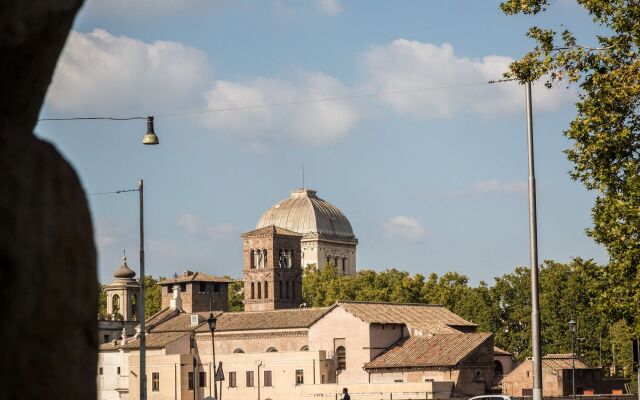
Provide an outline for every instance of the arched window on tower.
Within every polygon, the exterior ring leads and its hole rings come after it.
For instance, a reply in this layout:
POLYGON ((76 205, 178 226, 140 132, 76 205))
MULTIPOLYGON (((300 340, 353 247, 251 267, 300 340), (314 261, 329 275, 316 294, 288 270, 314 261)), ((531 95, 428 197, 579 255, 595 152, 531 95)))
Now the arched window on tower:
POLYGON ((251 282, 251 288, 250 293, 251 297, 249 298, 254 299, 255 297, 255 289, 254 282, 251 282))
POLYGON ((292 250, 288 250, 287 253, 287 264, 288 268, 292 268, 293 262, 293 252, 292 250))
POLYGON ((284 267, 283 253, 282 250, 279 250, 278 267, 280 268, 284 267))
POLYGON ((256 263, 255 260, 255 253, 253 249, 251 249, 250 252, 250 261, 249 265, 251 269, 255 268, 256 263))
POLYGON ((120 296, 116 294, 112 296, 112 313, 114 314, 119 313, 120 309, 120 296))
POLYGON ((293 281, 291 287, 291 298, 294 299, 296 298, 296 285, 295 281, 293 281))
POLYGON ((335 257, 334 260, 334 265, 337 270, 339 267, 338 261, 338 257, 335 257))
POLYGON ((262 249, 262 253, 263 257, 262 256, 263 262, 263 267, 267 268, 266 267, 268 266, 267 261, 268 261, 267 256, 267 251, 266 249, 262 249))
POLYGON ((268 282, 264 282, 264 297, 265 299, 269 298, 268 289, 268 282))
POLYGON ((338 346, 336 349, 337 366, 337 370, 345 370, 346 368, 346 350, 344 346, 338 346))
POLYGON ((262 285, 259 281, 257 284, 257 298, 260 299, 262 298, 262 285))
POLYGON ((346 274, 347 264, 347 258, 345 257, 343 257, 342 262, 342 273, 345 274, 346 274))
POLYGON ((327 256, 326 259, 326 264, 329 265, 331 264, 331 260, 330 256, 327 256))
POLYGON ((129 320, 137 320, 137 294, 134 293, 131 298, 131 315, 129 316, 129 320))
POLYGON ((289 299, 289 281, 286 281, 286 286, 285 284, 286 288, 285 297, 287 299, 289 299))

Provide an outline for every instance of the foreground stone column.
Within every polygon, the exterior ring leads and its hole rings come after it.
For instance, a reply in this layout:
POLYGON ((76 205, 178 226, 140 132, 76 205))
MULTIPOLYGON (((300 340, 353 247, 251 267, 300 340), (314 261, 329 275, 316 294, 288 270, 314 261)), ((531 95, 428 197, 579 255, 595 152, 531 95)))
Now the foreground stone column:
POLYGON ((43 1, 1 0, 0 5, 0 298, 2 305, 0 336, 3 358, 0 362, 0 399, 90 399, 96 396, 97 333, 96 319, 97 300, 96 258, 91 221, 85 196, 75 171, 51 145, 36 138, 32 132, 56 63, 82 0, 53 0, 43 1))

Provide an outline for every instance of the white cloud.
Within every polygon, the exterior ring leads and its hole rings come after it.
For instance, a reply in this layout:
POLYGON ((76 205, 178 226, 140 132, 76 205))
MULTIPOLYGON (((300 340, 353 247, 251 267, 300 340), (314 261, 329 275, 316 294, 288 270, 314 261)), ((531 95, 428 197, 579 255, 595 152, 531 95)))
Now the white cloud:
POLYGON ((389 237, 398 237, 413 240, 418 240, 426 235, 426 231, 416 218, 404 216, 394 216, 384 223, 384 228, 385 234, 389 237))
MULTIPOLYGON (((314 102, 298 105, 288 105, 275 107, 253 108, 238 111, 210 113, 201 119, 204 124, 220 133, 230 135, 250 141, 262 142, 277 139, 293 140, 299 143, 312 146, 318 146, 333 143, 343 137, 360 120, 360 113, 355 105, 346 101, 314 102)), ((350 90, 336 79, 322 73, 299 71, 286 80, 278 78, 257 78, 241 83, 219 80, 205 96, 207 100, 207 109, 221 109, 295 102, 301 100, 332 98, 345 95, 350 90)))
POLYGON ((328 15, 336 15, 342 12, 343 8, 340 0, 317 0, 317 3, 321 11, 328 15))
POLYGON ((96 115, 114 114, 121 115, 142 115, 189 110, 202 107, 202 88, 212 84, 212 70, 203 51, 174 42, 158 41, 151 44, 123 36, 118 37, 98 28, 89 33, 72 32, 60 59, 47 98, 48 104, 57 112, 96 115))
POLYGON ((471 188, 472 192, 479 193, 488 193, 492 192, 505 193, 526 193, 528 188, 527 187, 527 183, 524 181, 508 181, 490 180, 488 181, 477 181, 473 183, 471 188))
MULTIPOLYGON (((366 91, 381 92, 423 89, 465 83, 486 82, 490 80, 500 79, 513 59, 505 56, 491 55, 473 59, 456 55, 452 46, 446 43, 439 46, 429 43, 402 39, 398 39, 385 46, 373 46, 362 56, 362 81, 366 91)), ((482 114, 491 114, 524 110, 524 89, 515 82, 497 84, 472 86, 405 94, 388 95, 379 97, 380 101, 399 112, 422 118, 448 118, 463 112, 471 111, 482 114)), ((538 109, 554 109, 569 95, 565 89, 549 90, 538 84, 534 89, 534 100, 538 109)))
POLYGON ((236 239, 237 234, 236 230, 232 224, 226 222, 209 225, 205 224, 196 216, 190 213, 184 213, 177 219, 176 224, 183 229, 190 235, 203 238, 204 239, 211 239, 218 240, 231 238, 236 239))

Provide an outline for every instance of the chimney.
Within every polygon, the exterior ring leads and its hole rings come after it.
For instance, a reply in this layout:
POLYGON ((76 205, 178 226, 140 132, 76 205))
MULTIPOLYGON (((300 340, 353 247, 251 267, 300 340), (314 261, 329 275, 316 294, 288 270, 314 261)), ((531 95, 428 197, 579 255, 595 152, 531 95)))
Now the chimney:
POLYGON ((176 309, 181 310, 182 308, 182 303, 180 287, 177 283, 176 285, 173 286, 173 295, 171 299, 170 300, 170 309, 174 310, 176 309))
POLYGON ((127 335, 126 328, 123 327, 122 332, 121 339, 121 343, 123 346, 127 344, 127 335))

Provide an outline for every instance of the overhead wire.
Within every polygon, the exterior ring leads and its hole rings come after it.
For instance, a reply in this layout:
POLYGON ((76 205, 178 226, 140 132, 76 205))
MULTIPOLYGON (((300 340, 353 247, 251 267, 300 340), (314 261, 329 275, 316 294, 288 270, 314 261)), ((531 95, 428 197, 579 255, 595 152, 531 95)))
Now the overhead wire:
MULTIPOLYGON (((469 87, 508 82, 518 80, 516 78, 494 80, 465 83, 423 88, 374 92, 357 94, 322 98, 297 100, 293 101, 230 107, 209 109, 202 110, 162 114, 153 115, 156 119, 161 118, 168 118, 202 114, 267 108, 337 101, 401 94, 406 94, 451 89, 469 87)), ((146 119, 146 116, 134 116, 132 117, 79 117, 57 118, 42 118, 37 121, 61 121, 84 120, 113 120, 122 121, 146 119)))

